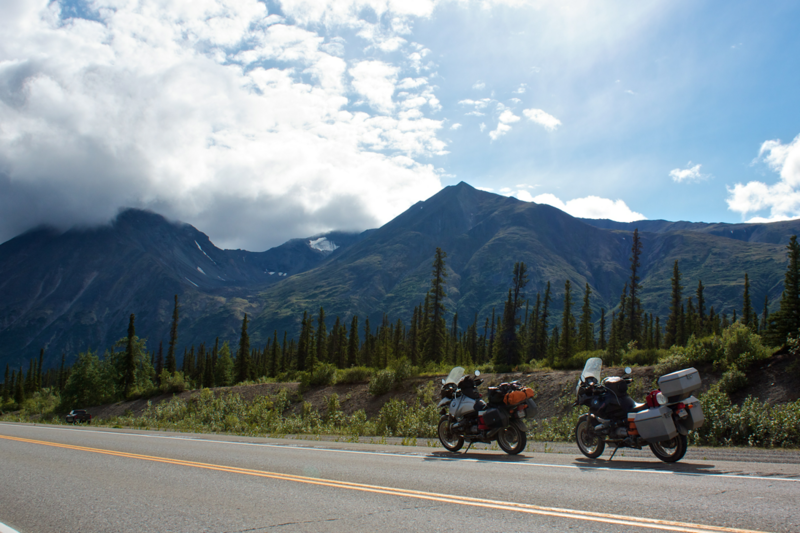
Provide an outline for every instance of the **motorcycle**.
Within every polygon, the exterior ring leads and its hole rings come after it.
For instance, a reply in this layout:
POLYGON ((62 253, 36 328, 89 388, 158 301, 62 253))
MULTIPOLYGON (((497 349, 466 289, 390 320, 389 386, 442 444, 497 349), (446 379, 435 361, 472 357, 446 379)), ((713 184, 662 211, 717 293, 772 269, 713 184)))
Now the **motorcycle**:
POLYGON ((478 378, 480 371, 474 371, 475 378, 469 375, 464 375, 463 367, 454 367, 446 379, 442 379, 441 400, 438 405, 441 417, 438 427, 438 437, 444 448, 451 452, 456 452, 461 449, 465 441, 469 443, 465 454, 474 442, 490 443, 496 440, 498 444, 507 454, 515 455, 524 450, 527 443, 527 429, 523 419, 534 416, 536 409, 532 389, 522 386, 519 382, 503 383, 496 387, 489 387, 488 404, 482 400, 482 396, 475 388, 484 381, 478 378))
POLYGON ((625 368, 625 377, 611 376, 601 380, 602 360, 598 358, 589 358, 586 363, 576 389, 577 398, 576 405, 589 406, 589 412, 580 416, 575 429, 576 441, 582 454, 593 459, 599 457, 604 451, 606 444, 616 445, 611 461, 619 448, 630 448, 641 449, 647 444, 658 459, 668 463, 678 462, 685 455, 688 444, 688 431, 698 428, 703 424, 704 418, 701 403, 691 393, 701 386, 700 374, 693 367, 662 376, 658 379, 659 389, 649 392, 644 403, 637 403, 628 395, 627 390, 632 380, 630 367, 625 368))

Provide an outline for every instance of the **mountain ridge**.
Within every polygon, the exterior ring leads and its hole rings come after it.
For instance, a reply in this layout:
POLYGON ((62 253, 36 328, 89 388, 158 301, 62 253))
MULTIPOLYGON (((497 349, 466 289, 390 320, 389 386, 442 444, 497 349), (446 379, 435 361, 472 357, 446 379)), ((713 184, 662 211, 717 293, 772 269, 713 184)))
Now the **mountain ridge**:
POLYGON ((249 314, 252 345, 263 344, 276 330, 297 333, 304 311, 316 316, 322 306, 332 322, 337 315, 347 321, 354 313, 376 325, 386 311, 392 321, 407 322, 429 288, 431 263, 437 246, 447 252, 449 321, 457 311, 461 330, 476 319, 481 327, 494 306, 500 313, 515 262, 524 260, 529 269, 528 299, 552 283, 551 325, 558 323, 566 278, 572 282, 573 309, 577 309, 586 283, 592 288, 595 321, 602 307, 610 315, 629 276, 630 234, 638 226, 644 246, 640 273, 644 310, 666 318, 673 262, 678 259, 683 276, 684 298, 693 292, 699 278, 705 283, 708 306, 714 305, 717 312, 739 308, 744 272, 749 272, 754 305, 758 310, 766 294, 775 306, 782 289, 786 260, 784 241, 800 230, 800 221, 736 225, 650 221, 623 223, 577 219, 549 205, 531 203, 479 190, 461 182, 417 203, 381 227, 356 234, 336 232, 289 241, 264 252, 218 249, 203 232, 185 223, 172 222, 152 212, 123 211, 111 225, 60 232, 46 228, 31 230, 0 245, 0 363, 20 364, 46 346, 46 365, 56 365, 64 351, 69 358, 86 349, 104 350, 125 334, 129 314, 136 313, 139 336, 148 338, 150 351, 167 339, 176 293, 180 300, 179 348, 220 339, 236 342, 243 315, 249 314), (311 244, 321 237, 336 243, 318 251, 311 244))

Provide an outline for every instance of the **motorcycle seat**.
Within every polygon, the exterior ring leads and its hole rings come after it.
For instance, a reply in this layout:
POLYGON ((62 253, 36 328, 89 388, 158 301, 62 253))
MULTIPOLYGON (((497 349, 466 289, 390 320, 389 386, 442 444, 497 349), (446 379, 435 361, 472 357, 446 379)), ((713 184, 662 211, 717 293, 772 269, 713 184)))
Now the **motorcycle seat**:
POLYGON ((634 402, 634 406, 633 409, 630 409, 629 412, 640 412, 648 409, 648 407, 646 403, 640 403, 634 402))

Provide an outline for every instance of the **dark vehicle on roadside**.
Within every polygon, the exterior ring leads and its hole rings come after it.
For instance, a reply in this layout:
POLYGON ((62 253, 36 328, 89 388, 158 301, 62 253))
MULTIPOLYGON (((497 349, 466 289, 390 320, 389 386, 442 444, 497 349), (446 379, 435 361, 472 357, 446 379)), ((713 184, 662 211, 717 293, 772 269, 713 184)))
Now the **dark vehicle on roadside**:
POLYGON ((85 410, 81 409, 77 409, 71 411, 67 414, 65 419, 67 423, 73 424, 84 423, 91 424, 92 415, 85 410))
POLYGON ((668 463, 679 461, 686 453, 688 442, 688 432, 703 425, 704 417, 700 401, 690 394, 701 387, 701 379, 696 369, 690 368, 664 375, 658 379, 659 389, 654 390, 647 395, 645 403, 637 403, 628 394, 628 386, 632 381, 630 368, 626 368, 624 377, 611 376, 601 380, 602 362, 601 358, 589 358, 578 381, 576 405, 589 406, 589 412, 580 416, 575 430, 577 445, 585 456, 594 459, 602 454, 607 443, 616 446, 611 459, 619 448, 630 448, 641 449, 648 445, 656 458, 668 463))

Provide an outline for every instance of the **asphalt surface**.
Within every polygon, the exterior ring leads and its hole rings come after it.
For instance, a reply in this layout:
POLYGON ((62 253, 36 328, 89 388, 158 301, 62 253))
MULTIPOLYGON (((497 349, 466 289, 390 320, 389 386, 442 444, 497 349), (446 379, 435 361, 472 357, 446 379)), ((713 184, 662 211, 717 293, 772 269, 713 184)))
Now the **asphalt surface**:
POLYGON ((800 531, 800 469, 796 452, 756 452, 749 458, 739 450, 731 460, 690 455, 676 465, 667 465, 646 454, 589 460, 575 453, 546 453, 542 450, 527 451, 515 458, 490 449, 452 455, 441 448, 260 438, 0 423, 0 522, 22 533, 134 531, 180 532, 343 531, 560 531, 585 532, 698 531, 800 531))

